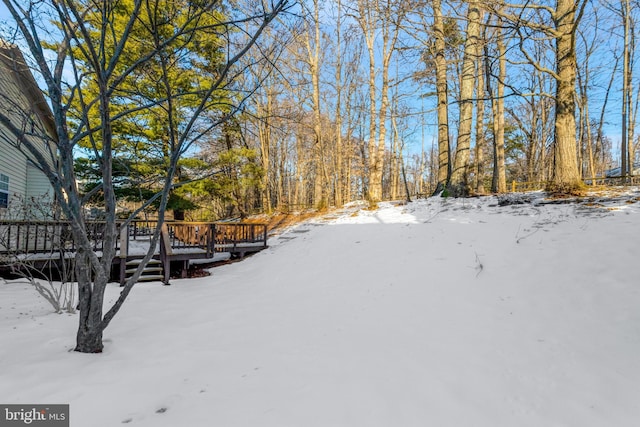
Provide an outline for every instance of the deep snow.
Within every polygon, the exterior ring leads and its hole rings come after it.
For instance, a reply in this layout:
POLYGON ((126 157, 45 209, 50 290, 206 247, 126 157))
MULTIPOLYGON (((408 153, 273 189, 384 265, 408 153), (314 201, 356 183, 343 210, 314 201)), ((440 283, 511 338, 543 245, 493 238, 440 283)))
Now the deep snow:
MULTIPOLYGON (((244 261, 214 269, 210 277, 172 281, 168 288, 156 283, 138 284, 105 335, 105 352, 99 356, 71 353, 77 320, 76 315, 56 315, 28 285, 0 282, 0 403, 70 403, 73 427, 142 426, 518 426, 618 426, 640 426, 640 287, 637 267, 640 236, 640 190, 631 189, 606 199, 597 198, 578 204, 546 204, 541 193, 526 196, 530 203, 499 206, 497 197, 422 200, 404 206, 385 203, 376 211, 359 210, 355 204, 341 214, 301 224, 269 240, 270 248, 244 261)), ((108 289, 107 301, 115 299, 120 288, 115 283, 108 289)))

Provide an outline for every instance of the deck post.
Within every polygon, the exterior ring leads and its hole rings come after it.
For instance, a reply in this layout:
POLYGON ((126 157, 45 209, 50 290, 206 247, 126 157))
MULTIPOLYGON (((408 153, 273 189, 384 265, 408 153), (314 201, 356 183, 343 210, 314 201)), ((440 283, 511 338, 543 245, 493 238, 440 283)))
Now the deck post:
POLYGON ((233 229, 233 241, 232 252, 236 252, 237 243, 238 239, 238 226, 234 226, 233 229))
POLYGON ((128 225, 124 226, 121 226, 120 233, 120 250, 119 252, 120 264, 119 268, 120 272, 120 285, 124 287, 126 280, 126 265, 128 254, 128 246, 129 230, 129 226, 128 225))
POLYGON ((169 285, 170 275, 170 256, 172 253, 171 243, 167 224, 163 223, 161 227, 160 257, 161 262, 163 269, 163 273, 164 277, 163 282, 164 285, 169 285))
POLYGON ((187 278, 188 276, 188 274, 189 260, 184 260, 183 263, 183 267, 181 273, 181 278, 187 278))
POLYGON ((265 224, 262 225, 263 231, 263 245, 266 249, 267 245, 267 225, 265 224))
POLYGON ((209 227, 208 232, 208 236, 207 253, 208 257, 212 257, 215 253, 215 228, 216 228, 215 224, 210 224, 209 227))

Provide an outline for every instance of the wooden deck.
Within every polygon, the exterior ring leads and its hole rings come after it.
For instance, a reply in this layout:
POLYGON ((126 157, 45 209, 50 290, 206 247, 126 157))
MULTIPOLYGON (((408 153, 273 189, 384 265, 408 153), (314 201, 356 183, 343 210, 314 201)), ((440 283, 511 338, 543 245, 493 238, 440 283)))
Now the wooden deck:
MULTIPOLYGON (((160 239, 155 251, 153 266, 149 269, 153 274, 144 275, 141 280, 150 280, 159 279, 168 284, 171 274, 180 270, 184 276, 191 260, 198 259, 212 259, 216 253, 227 252, 233 257, 242 257, 248 254, 260 251, 267 247, 267 228, 265 224, 166 221, 161 227, 160 239)), ((36 266, 46 264, 61 258, 71 259, 75 256, 76 246, 71 234, 69 221, 14 221, 0 220, 0 268, 9 266, 19 260, 28 262, 36 266)), ((119 225, 120 237, 116 244, 117 255, 114 259, 113 270, 122 284, 135 268, 136 261, 144 257, 148 250, 152 235, 158 225, 157 221, 133 221, 125 226, 119 225)), ((93 221, 87 223, 87 230, 94 251, 99 254, 103 249, 104 222, 93 221)))

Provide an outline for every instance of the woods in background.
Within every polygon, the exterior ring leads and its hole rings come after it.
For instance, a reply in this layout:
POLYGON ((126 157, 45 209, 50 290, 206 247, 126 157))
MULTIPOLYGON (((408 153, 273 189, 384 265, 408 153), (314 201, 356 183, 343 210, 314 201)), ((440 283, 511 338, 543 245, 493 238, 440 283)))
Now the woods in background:
MULTIPOLYGON (((474 2, 371 0, 308 0, 303 3, 303 18, 290 35, 272 33, 264 44, 288 41, 273 59, 274 67, 238 118, 242 144, 256 153, 255 163, 261 168, 261 183, 234 204, 244 204, 243 211, 337 206, 354 199, 375 201, 441 193, 458 196, 507 191, 512 181, 536 183, 553 191, 572 192, 582 186, 583 179, 602 175, 609 169, 623 162, 623 174, 631 173, 637 139, 633 132, 637 106, 634 84, 634 4, 572 1, 515 4, 474 2), (617 148, 624 128, 622 147, 625 155, 617 148), (626 88, 624 102, 620 94, 623 81, 626 88)), ((260 78, 253 70, 248 78, 260 78)))
MULTIPOLYGON (((264 31, 255 51, 248 52, 243 67, 233 71, 233 78, 206 108, 207 117, 233 119, 209 130, 176 163, 175 183, 183 183, 172 191, 167 205, 176 217, 196 220, 246 216, 252 213, 338 206, 356 199, 376 201, 437 194, 456 196, 507 191, 512 181, 536 183, 537 187, 569 193, 579 188, 585 178, 603 176, 606 171, 620 165, 622 176, 633 173, 638 139, 634 133, 638 102, 635 66, 635 22, 637 14, 635 2, 573 1, 522 3, 426 0, 301 0, 296 19, 264 31)), ((117 198, 131 209, 146 203, 163 185, 153 172, 169 161, 167 146, 181 124, 179 115, 195 107, 186 95, 174 106, 178 123, 163 121, 162 104, 154 105, 137 115, 118 116, 118 111, 170 92, 195 90, 216 73, 215 66, 188 59, 195 55, 214 65, 226 42, 215 33, 201 33, 183 49, 141 69, 125 85, 136 97, 122 96, 113 113, 115 138, 132 149, 114 160, 117 198), (161 67, 168 66, 173 84, 161 86, 161 67)), ((100 169, 88 150, 77 163, 86 191, 101 185, 100 169)), ((139 41, 131 51, 133 56, 149 48, 139 41)), ((231 10, 225 2, 216 2, 221 13, 231 10)))

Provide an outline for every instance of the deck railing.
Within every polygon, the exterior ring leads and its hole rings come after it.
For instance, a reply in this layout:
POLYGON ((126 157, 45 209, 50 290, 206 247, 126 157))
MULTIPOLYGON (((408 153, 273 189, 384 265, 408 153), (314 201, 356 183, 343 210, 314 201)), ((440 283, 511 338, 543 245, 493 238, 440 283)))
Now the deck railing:
MULTIPOLYGON (((249 244, 267 247, 267 228, 265 224, 166 221, 168 243, 173 251, 204 251, 207 257, 213 256, 214 252, 231 251, 235 248, 249 244)), ((67 221, 26 221, 0 220, 0 254, 19 254, 48 253, 54 251, 76 252, 77 247, 71 232, 71 223, 67 221)), ((136 220, 129 223, 125 229, 118 223, 118 232, 121 238, 116 241, 116 249, 120 251, 120 257, 130 255, 132 242, 149 240, 157 226, 157 221, 136 220)), ((103 250, 104 222, 92 221, 86 223, 87 231, 93 250, 99 252, 103 250)))
MULTIPOLYGON (((0 220, 0 253, 24 254, 47 253, 54 251, 74 252, 77 248, 71 232, 71 223, 67 221, 24 221, 0 220)), ((94 251, 99 252, 103 251, 105 222, 90 221, 86 223, 87 235, 94 251)), ((119 249, 119 242, 116 240, 116 249, 119 249)))
POLYGON ((256 245, 267 246, 267 224, 239 223, 217 223, 215 226, 215 250, 218 252, 233 252, 245 245, 256 245))
POLYGON ((173 250, 188 250, 196 248, 205 251, 208 256, 213 256, 215 243, 214 236, 216 226, 214 223, 198 222, 166 222, 171 246, 173 250))

